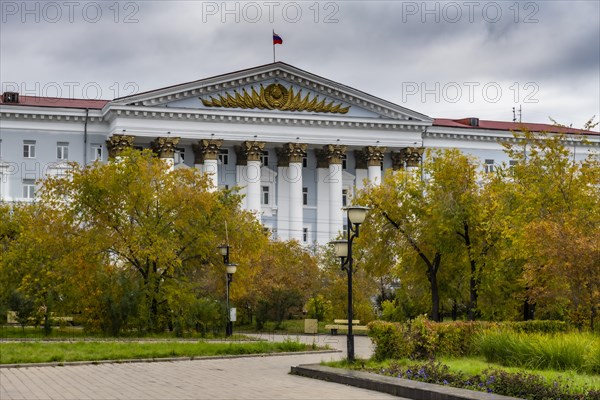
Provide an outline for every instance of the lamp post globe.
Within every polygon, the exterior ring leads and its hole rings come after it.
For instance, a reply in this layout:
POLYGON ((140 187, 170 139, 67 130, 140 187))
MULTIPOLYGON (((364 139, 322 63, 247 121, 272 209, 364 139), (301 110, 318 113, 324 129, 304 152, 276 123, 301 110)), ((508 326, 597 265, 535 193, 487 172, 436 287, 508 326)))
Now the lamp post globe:
POLYGON ((227 274, 231 275, 235 274, 235 273, 237 269, 237 264, 229 264, 225 266, 227 267, 226 268, 227 274))
POLYGON ((348 257, 348 241, 346 240, 337 240, 330 242, 334 247, 334 249, 336 256, 340 258, 344 258, 348 257))
POLYGON ((363 223, 366 217, 366 213, 371 208, 362 206, 350 206, 346 208, 347 210, 349 223, 353 225, 359 225, 363 223))

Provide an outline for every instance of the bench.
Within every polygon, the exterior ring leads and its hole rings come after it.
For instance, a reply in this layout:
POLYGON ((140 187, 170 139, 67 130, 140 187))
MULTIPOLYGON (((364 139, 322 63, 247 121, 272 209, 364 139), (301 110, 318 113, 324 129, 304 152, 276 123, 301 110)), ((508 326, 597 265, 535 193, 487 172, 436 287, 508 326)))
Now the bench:
MULTIPOLYGON (((331 330, 331 335, 337 335, 338 330, 348 330, 348 320, 344 319, 334 319, 334 324, 325 325, 325 329, 331 330)), ((367 332, 367 327, 363 325, 359 325, 361 320, 352 320, 352 328, 353 332, 356 331, 362 331, 367 332)))
MULTIPOLYGON (((55 316, 54 313, 50 313, 50 318, 53 324, 65 324, 74 325, 74 320, 72 316, 55 316)), ((15 325, 19 324, 17 317, 17 313, 14 311, 7 311, 7 324, 15 325)), ((35 323, 34 317, 30 317, 27 321, 31 324, 35 323)))

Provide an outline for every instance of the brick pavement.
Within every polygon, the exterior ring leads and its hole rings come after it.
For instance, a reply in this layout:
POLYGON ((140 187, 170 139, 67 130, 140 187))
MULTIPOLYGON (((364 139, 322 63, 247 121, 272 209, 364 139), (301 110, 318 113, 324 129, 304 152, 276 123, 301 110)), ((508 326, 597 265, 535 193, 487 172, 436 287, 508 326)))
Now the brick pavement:
MULTIPOLYGON (((318 354, 184 361, 147 363, 90 365, 55 367, 36 367, 0 369, 0 400, 71 399, 75 400, 142 399, 312 399, 398 399, 398 397, 337 384, 289 375, 290 366, 342 358, 344 353, 318 354)), ((345 336, 333 337, 321 335, 317 337, 300 335, 299 340, 321 344, 328 341, 333 348, 345 347, 345 336)), ((357 356, 370 352, 369 339, 358 337, 356 342, 357 356)), ((265 338, 271 340, 282 340, 280 335, 265 338)))

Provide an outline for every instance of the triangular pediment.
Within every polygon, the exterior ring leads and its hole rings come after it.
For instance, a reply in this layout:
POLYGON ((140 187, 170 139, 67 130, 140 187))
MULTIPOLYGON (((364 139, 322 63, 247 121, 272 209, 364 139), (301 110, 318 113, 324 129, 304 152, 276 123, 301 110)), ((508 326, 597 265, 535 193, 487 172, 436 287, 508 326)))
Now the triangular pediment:
POLYGON ((369 119, 431 121, 429 117, 333 81, 318 76, 281 62, 276 62, 258 67, 151 91, 114 100, 112 104, 116 106, 130 106, 178 110, 209 110, 218 112, 239 111, 254 113, 320 115, 332 117, 355 117, 369 119))

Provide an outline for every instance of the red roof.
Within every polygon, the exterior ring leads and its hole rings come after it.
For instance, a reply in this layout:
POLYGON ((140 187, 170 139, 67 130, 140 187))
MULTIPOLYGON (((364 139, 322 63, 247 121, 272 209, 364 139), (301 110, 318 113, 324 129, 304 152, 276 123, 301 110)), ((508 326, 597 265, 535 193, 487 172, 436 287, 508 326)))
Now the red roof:
POLYGON ((36 106, 41 107, 64 108, 95 109, 101 109, 110 101, 108 100, 74 99, 49 97, 29 96, 19 95, 19 99, 18 103, 4 103, 2 96, 0 96, 0 104, 4 104, 14 106, 36 106))
POLYGON ((591 135, 600 135, 599 132, 592 131, 559 126, 549 124, 518 122, 492 121, 486 120, 479 120, 476 118, 467 118, 456 120, 450 119, 436 118, 433 122, 433 126, 451 127, 455 128, 474 129, 499 130, 508 131, 519 131, 524 128, 533 132, 543 132, 568 134, 591 135), (477 120, 478 124, 472 124, 471 120, 477 120))

